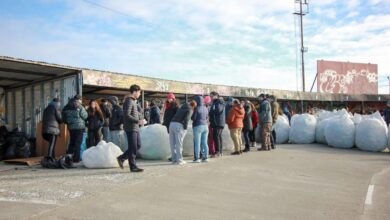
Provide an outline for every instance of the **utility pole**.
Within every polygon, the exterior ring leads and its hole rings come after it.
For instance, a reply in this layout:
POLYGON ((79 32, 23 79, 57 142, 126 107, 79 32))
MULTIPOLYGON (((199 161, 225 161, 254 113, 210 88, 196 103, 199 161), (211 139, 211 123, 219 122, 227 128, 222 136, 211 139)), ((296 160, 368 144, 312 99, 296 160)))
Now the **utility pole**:
POLYGON ((307 6, 309 5, 308 0, 295 0, 295 4, 296 6, 299 5, 299 10, 296 9, 294 14, 298 16, 299 17, 300 25, 300 38, 301 50, 300 48, 301 54, 301 62, 302 82, 302 91, 305 92, 305 74, 304 57, 304 53, 307 52, 307 48, 304 47, 303 30, 303 16, 304 16, 309 13, 308 12, 309 7, 307 6))
POLYGON ((387 76, 388 81, 389 85, 389 96, 390 94, 390 76, 387 76))

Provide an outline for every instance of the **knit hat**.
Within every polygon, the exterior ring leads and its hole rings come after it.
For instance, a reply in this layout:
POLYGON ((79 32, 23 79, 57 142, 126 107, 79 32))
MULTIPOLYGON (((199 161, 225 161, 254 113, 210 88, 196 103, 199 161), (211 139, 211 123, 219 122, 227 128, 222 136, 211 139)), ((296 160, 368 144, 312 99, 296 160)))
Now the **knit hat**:
POLYGON ((205 104, 207 104, 211 103, 211 97, 209 96, 205 96, 204 101, 205 104))
POLYGON ((170 93, 167 95, 167 99, 171 99, 175 100, 176 99, 174 94, 172 93, 170 93))

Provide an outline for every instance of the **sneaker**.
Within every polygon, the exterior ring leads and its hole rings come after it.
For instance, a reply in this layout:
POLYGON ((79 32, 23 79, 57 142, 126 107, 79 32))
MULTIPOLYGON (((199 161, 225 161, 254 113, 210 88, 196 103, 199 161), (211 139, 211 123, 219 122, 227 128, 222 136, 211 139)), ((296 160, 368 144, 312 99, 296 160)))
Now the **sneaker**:
POLYGON ((123 160, 119 157, 117 157, 117 161, 120 168, 123 169, 124 169, 123 160))
POLYGON ((180 161, 176 164, 179 165, 184 165, 188 163, 186 162, 182 160, 183 161, 180 161))
POLYGON ((205 163, 209 162, 209 160, 207 159, 203 159, 202 162, 205 163))
POLYGON ((230 154, 232 155, 239 155, 241 153, 237 151, 232 153, 230 154))
POLYGON ((199 159, 195 160, 193 160, 193 163, 200 163, 202 161, 199 159))
POLYGON ((171 164, 174 165, 178 164, 178 162, 176 161, 172 161, 171 164))
POLYGON ((245 153, 250 151, 250 149, 244 149, 243 152, 245 153))
POLYGON ((129 170, 132 172, 142 172, 145 170, 137 167, 129 170))

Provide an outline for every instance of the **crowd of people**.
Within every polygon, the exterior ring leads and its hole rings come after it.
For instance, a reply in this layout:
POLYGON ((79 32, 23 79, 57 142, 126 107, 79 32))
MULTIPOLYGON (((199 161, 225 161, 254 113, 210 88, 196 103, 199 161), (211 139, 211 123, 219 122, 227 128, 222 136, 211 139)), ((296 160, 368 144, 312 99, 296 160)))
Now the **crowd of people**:
POLYGON ((137 166, 136 160, 137 152, 141 147, 140 134, 140 127, 155 124, 161 124, 165 126, 169 135, 170 146, 172 155, 170 159, 173 164, 181 165, 185 164, 182 153, 184 139, 189 128, 193 130, 194 163, 207 162, 212 158, 223 156, 224 145, 222 137, 223 130, 228 127, 234 146, 234 151, 231 155, 239 155, 247 152, 256 147, 256 137, 261 135, 261 146, 256 150, 263 151, 269 151, 275 148, 276 133, 273 127, 279 115, 284 114, 290 117, 287 107, 280 108, 276 98, 267 94, 261 94, 258 98, 258 106, 246 98, 241 100, 230 97, 225 101, 215 90, 206 96, 197 95, 190 101, 180 105, 174 94, 169 93, 162 108, 154 101, 144 103, 144 110, 138 101, 141 93, 141 88, 137 85, 132 85, 128 94, 124 99, 123 106, 120 106, 118 97, 113 96, 100 100, 90 100, 87 109, 82 104, 82 97, 76 94, 61 111, 58 99, 54 99, 44 111, 42 136, 50 143, 48 157, 54 157, 54 148, 58 136, 60 132, 59 125, 64 122, 69 130, 70 140, 67 150, 67 159, 75 163, 80 162, 80 150, 86 129, 87 131, 87 147, 95 146, 102 140, 109 141, 119 146, 124 144, 121 136, 125 132, 127 140, 127 150, 117 158, 119 166, 123 169, 124 162, 128 159, 131 172, 140 172, 144 171, 137 166), (255 132, 258 126, 260 132, 255 132))

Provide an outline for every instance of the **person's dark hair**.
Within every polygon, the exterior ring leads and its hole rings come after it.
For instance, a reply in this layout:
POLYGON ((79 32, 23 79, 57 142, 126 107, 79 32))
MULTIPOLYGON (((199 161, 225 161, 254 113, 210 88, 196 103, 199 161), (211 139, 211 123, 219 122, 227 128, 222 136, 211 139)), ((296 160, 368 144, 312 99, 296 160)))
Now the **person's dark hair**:
POLYGON ((103 103, 109 101, 105 98, 102 98, 100 101, 103 103))
POLYGON ((139 86, 135 84, 133 85, 131 85, 130 88, 130 93, 133 93, 141 90, 140 86, 139 86))
POLYGON ((55 102, 59 102, 59 98, 55 98, 51 101, 55 102))
POLYGON ((270 95, 269 94, 265 94, 265 98, 268 98, 266 99, 270 98, 270 95))
POLYGON ((239 99, 234 99, 233 104, 236 105, 240 105, 241 104, 239 99))
POLYGON ((90 100, 89 104, 88 113, 91 115, 95 115, 96 111, 97 112, 99 117, 102 119, 104 119, 103 114, 101 110, 99 105, 98 104, 96 100, 92 99, 93 100, 90 100), (96 104, 95 108, 92 108, 91 106, 94 101, 96 104))
POLYGON ((259 98, 265 98, 265 94, 261 94, 260 93, 259 98))
POLYGON ((219 93, 214 91, 213 90, 210 94, 210 96, 215 96, 219 97, 219 93))
POLYGON ((76 100, 81 100, 83 98, 79 95, 75 95, 74 98, 76 100))

